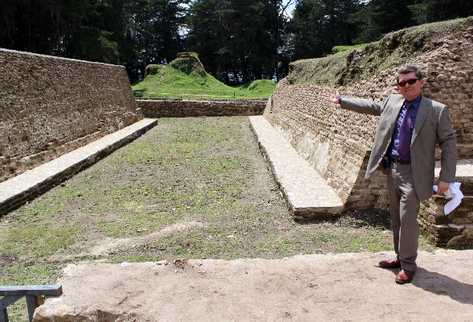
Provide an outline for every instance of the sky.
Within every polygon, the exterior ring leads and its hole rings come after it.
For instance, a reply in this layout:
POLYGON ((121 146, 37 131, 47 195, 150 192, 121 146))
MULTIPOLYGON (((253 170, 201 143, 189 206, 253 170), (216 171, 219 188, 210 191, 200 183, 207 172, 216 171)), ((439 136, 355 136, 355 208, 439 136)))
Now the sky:
MULTIPOLYGON (((293 12, 295 8, 295 2, 294 0, 291 2, 293 2, 288 8, 287 10, 287 14, 291 17, 293 16, 293 12)), ((290 0, 286 0, 283 2, 287 3, 288 1, 292 1, 290 0)))

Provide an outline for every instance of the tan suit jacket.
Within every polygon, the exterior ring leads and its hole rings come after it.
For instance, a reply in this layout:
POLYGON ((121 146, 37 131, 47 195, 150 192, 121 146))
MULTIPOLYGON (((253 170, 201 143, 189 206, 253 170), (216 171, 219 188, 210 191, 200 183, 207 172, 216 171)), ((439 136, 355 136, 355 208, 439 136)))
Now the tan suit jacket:
MULTIPOLYGON (((424 200, 432 196, 432 187, 434 183, 435 155, 435 149, 437 142, 441 149, 441 170, 439 180, 446 182, 455 182, 456 162, 456 134, 451 125, 451 120, 446 106, 428 98, 422 97, 417 114, 411 141, 411 164, 414 182, 414 187, 419 200, 424 200)), ((340 103, 342 108, 358 112, 380 116, 377 127, 374 142, 366 172, 367 179, 378 169, 391 141, 396 121, 404 100, 401 95, 390 95, 382 102, 377 102, 370 100, 347 97, 340 97, 340 103)))

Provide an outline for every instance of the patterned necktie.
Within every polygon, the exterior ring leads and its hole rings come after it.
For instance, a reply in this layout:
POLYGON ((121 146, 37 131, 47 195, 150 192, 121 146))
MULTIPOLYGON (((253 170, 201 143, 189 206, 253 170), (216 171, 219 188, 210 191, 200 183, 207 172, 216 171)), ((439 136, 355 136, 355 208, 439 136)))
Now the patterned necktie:
POLYGON ((412 104, 406 102, 406 106, 404 112, 403 118, 401 122, 399 137, 399 145, 398 150, 399 158, 403 160, 410 160, 410 143, 412 135, 412 131, 414 126, 412 120, 412 104))

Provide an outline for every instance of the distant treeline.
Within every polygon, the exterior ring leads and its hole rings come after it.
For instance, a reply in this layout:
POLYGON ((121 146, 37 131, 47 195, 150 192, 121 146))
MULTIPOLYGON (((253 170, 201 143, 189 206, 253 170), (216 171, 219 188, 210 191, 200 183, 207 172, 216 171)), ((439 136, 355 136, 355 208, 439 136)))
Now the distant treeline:
POLYGON ((255 79, 281 77, 286 74, 289 61, 304 58, 325 56, 336 45, 347 45, 377 40, 385 33, 418 24, 473 15, 473 1, 468 0, 238 0, 3 0, 0 9, 0 47, 46 54, 126 65, 131 82, 136 82, 144 76, 145 66, 151 63, 170 62, 179 51, 196 51, 209 72, 227 83, 248 82, 255 79), (289 16, 288 7, 295 3, 293 17, 289 16))

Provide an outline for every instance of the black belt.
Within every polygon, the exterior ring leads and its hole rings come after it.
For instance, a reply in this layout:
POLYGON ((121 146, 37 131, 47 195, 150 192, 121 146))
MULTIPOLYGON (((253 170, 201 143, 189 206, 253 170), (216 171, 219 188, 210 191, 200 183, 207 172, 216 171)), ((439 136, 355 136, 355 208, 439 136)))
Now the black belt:
POLYGON ((409 160, 395 159, 391 159, 391 163, 405 164, 409 164, 412 162, 409 160))

